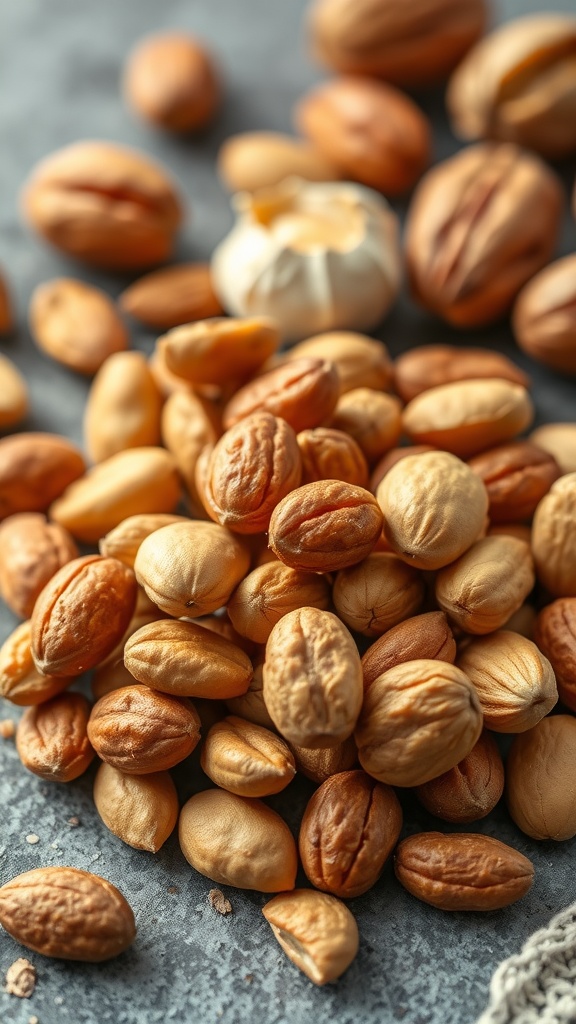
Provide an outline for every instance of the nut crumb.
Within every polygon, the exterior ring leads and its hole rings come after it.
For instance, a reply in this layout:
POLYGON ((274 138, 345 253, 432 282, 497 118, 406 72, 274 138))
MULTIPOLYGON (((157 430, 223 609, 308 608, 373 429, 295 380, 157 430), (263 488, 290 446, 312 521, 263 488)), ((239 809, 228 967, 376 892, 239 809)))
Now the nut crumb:
POLYGON ((174 886, 170 886, 167 890, 168 894, 178 894, 179 890, 174 886))
POLYGON ((34 1015, 35 1016, 30 1016, 28 1020, 28 1024, 39 1024, 39 1019, 38 1017, 34 1015))
POLYGON ((4 739, 8 739, 12 738, 15 734, 15 722, 11 719, 2 719, 0 722, 0 737, 4 739))
POLYGON ((33 964, 25 958, 18 958, 8 969, 5 979, 5 985, 4 990, 9 994, 22 998, 30 998, 34 991, 37 978, 36 970, 33 964))
POLYGON ((77 827, 80 825, 80 821, 78 817, 76 816, 72 816, 74 817, 69 818, 67 822, 71 827, 77 827))
POLYGON ((39 841, 39 836, 35 834, 28 834, 26 837, 26 842, 31 845, 36 845, 39 841))
POLYGON ((219 889, 211 889, 208 894, 208 898, 211 905, 219 914, 226 915, 232 912, 232 906, 230 902, 219 889))
POLYGON ((244 976, 244 981, 247 983, 251 983, 254 979, 254 975, 250 973, 244 976))

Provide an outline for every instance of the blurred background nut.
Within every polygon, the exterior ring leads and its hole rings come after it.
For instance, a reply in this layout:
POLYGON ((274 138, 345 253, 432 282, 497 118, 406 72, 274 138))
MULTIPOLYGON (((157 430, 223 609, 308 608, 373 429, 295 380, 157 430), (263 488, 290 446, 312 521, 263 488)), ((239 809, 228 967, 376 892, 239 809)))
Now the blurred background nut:
POLYGON ((226 384, 231 381, 248 379, 276 350, 281 340, 277 324, 268 317, 256 317, 241 319, 218 317, 175 328, 157 341, 157 347, 164 353, 167 369, 193 384, 226 384))
POLYGON ((219 77, 212 58, 204 46, 192 36, 176 32, 149 36, 136 45, 127 59, 124 71, 123 88, 127 102, 139 116, 156 126, 177 133, 184 133, 202 128, 212 120, 220 101, 220 86, 219 77))
POLYGON ((463 380, 494 378, 504 379, 528 388, 529 380, 524 372, 505 356, 496 351, 472 347, 463 349, 456 346, 435 344, 412 348, 400 354, 394 364, 394 387, 404 402, 408 402, 424 391, 437 386, 463 380))
POLYGON ((9 436, 0 440, 0 520, 17 512, 45 511, 52 502, 61 495, 68 486, 84 474, 86 468, 84 459, 78 447, 65 438, 55 434, 32 432, 9 436))
POLYGON ((563 476, 554 483, 546 496, 540 501, 534 516, 532 531, 532 550, 538 579, 550 592, 554 597, 576 597, 576 533, 574 526, 576 511, 576 473, 570 473, 563 476))
POLYGON ((161 430, 162 442, 174 457, 180 474, 184 481, 192 514, 202 518, 206 516, 196 484, 196 468, 199 457, 203 450, 215 444, 221 432, 219 417, 213 405, 191 391, 180 390, 170 395, 164 405, 161 416, 161 430))
POLYGON ((557 599, 541 610, 537 617, 534 632, 534 640, 543 655, 548 658, 555 673, 560 700, 572 711, 576 711, 576 597, 557 599))
POLYGON ((281 791, 293 780, 296 770, 294 757, 285 741, 268 729, 234 716, 229 716, 212 726, 203 742, 201 754, 201 767, 211 780, 223 789, 240 796, 251 797, 265 797, 281 791))
POLYGON ((94 782, 93 796, 96 809, 106 827, 126 844, 136 849, 146 850, 156 854, 173 831, 177 822, 179 810, 178 798, 175 785, 168 772, 159 772, 141 776, 127 775, 103 761, 98 769, 94 782))
POLYGON ((37 669, 32 658, 30 620, 20 624, 6 639, 0 648, 0 696, 19 706, 32 706, 51 699, 67 687, 73 682, 73 678, 41 674, 37 669))
POLYGON ((552 159, 562 157, 576 149, 576 17, 555 13, 542 13, 513 20, 499 27, 475 45, 454 73, 448 87, 447 102, 456 134, 465 139, 488 137, 514 142, 533 149, 552 159))
POLYGON ((453 664, 456 657, 456 644, 445 614, 439 610, 411 617, 388 630, 371 645, 362 657, 362 666, 364 685, 365 689, 379 676, 390 669, 403 662, 423 659, 442 660, 453 664))
POLYGON ((252 191, 277 185, 287 177, 296 176, 311 181, 329 181, 342 177, 341 171, 318 149, 301 139, 274 132, 257 131, 240 133, 226 138, 219 151, 217 161, 217 171, 225 186, 232 192, 252 191))
POLYGON ((330 426, 349 434, 358 444, 369 463, 373 463, 398 443, 402 428, 402 404, 395 396, 383 393, 370 387, 363 386, 349 390, 340 396, 330 422, 330 426))
POLYGON ((10 332, 13 325, 13 318, 12 305, 7 283, 3 272, 0 268, 0 335, 10 332))
POLYGON ((160 444, 160 422, 162 406, 162 397, 143 353, 135 351, 117 353, 109 356, 99 370, 91 386, 84 411, 83 427, 86 451, 93 462, 100 462, 123 450, 160 444))
POLYGON ((135 269, 162 262, 170 255, 175 235, 183 216, 180 200, 171 181, 162 167, 140 152, 110 142, 80 141, 65 147, 43 159, 33 170, 24 188, 22 206, 25 219, 32 228, 55 247, 76 258, 107 269, 135 269))
POLYGON ((82 694, 70 692, 54 697, 50 700, 27 709, 19 722, 16 735, 16 747, 23 765, 30 771, 47 781, 68 782, 79 777, 86 771, 95 755, 87 735, 87 725, 91 706, 82 694))
POLYGON ((400 461, 407 456, 421 454, 435 450, 433 446, 424 444, 425 445, 407 445, 391 449, 382 456, 374 467, 370 479, 370 489, 375 495, 380 484, 389 471, 400 461))
POLYGON ((484 716, 484 722, 487 728, 502 733, 521 733, 531 728, 553 709, 559 699, 554 672, 549 661, 530 640, 514 632, 502 630, 490 635, 471 640, 464 648, 457 660, 458 667, 467 675, 476 690, 484 716))
POLYGON ((114 557, 129 567, 133 568, 137 552, 143 540, 158 529, 176 522, 184 522, 188 521, 185 517, 164 513, 151 513, 131 516, 124 520, 116 527, 100 539, 99 544, 100 554, 107 557, 114 557))
POLYGON ((338 978, 349 966, 357 954, 359 943, 358 929, 353 915, 341 901, 330 895, 307 889, 300 889, 277 896, 267 903, 262 912, 280 945, 291 961, 317 985, 323 985, 338 978))
POLYGON ((316 0, 310 11, 310 26, 314 51, 325 64, 341 71, 372 75, 407 86, 418 86, 444 79, 484 30, 487 18, 486 0, 427 0, 424 4, 419 0, 316 0))
POLYGON ((87 375, 93 375, 109 356, 127 348, 129 341, 127 332, 115 306, 106 293, 82 281, 71 278, 60 278, 37 285, 32 295, 29 311, 30 328, 35 342, 42 351, 68 368, 87 375))
POLYGON ((297 771, 315 783, 320 784, 333 775, 348 771, 357 765, 357 750, 353 737, 350 737, 341 744, 330 748, 311 749, 290 744, 290 749, 294 755, 297 771))
POLYGON ((329 417, 335 407, 339 392, 339 382, 337 373, 332 363, 318 359, 298 359, 280 366, 251 381, 238 390, 227 404, 223 414, 223 425, 227 430, 240 420, 260 410, 265 411, 285 420, 297 433, 305 429, 316 427, 329 417))
POLYGON ((424 599, 424 583, 422 574, 393 554, 385 552, 374 552, 358 564, 340 571, 336 577, 333 589, 333 602, 338 615, 350 629, 370 637, 379 636, 404 619, 414 614, 420 607, 424 599))
POLYGON ((0 354, 0 430, 18 424, 27 416, 29 409, 29 395, 26 380, 14 363, 7 357, 0 354))
POLYGON ((548 423, 540 426, 530 434, 529 441, 552 455, 561 469, 562 474, 576 473, 576 423, 548 423))
POLYGON ((118 300, 122 311, 149 327, 161 330, 167 330, 193 321, 222 316, 222 308, 214 293, 209 265, 201 263, 183 263, 153 271, 133 283, 121 293, 118 300))
POLYGON ((490 323, 505 313, 524 284, 549 261, 555 246, 563 203, 562 192, 558 178, 539 158, 511 144, 474 144, 429 170, 416 190, 410 209, 406 231, 406 253, 412 292, 420 304, 456 326, 467 327, 490 323))
POLYGON ((538 503, 561 474, 560 469, 552 455, 525 440, 493 448, 473 457, 469 462, 469 468, 481 478, 487 490, 489 501, 489 515, 491 522, 519 522, 532 517, 538 503))
POLYGON ((283 361, 302 358, 316 358, 333 362, 340 382, 340 394, 362 387, 386 390, 392 385, 394 370, 386 345, 360 333, 349 331, 333 331, 312 336, 298 343, 280 355, 283 361))
MULTIPOLYGON (((576 254, 572 254, 552 263, 529 281, 518 297, 513 314, 513 327, 516 340, 521 349, 537 360, 561 372, 576 374, 576 254)), ((576 95, 576 32, 575 28, 574 89, 576 95)), ((576 99, 574 120, 576 124, 576 99)))
POLYGON ((260 644, 266 643, 274 625, 287 613, 303 607, 315 607, 326 611, 330 605, 330 588, 326 578, 317 573, 295 570, 278 561, 274 561, 257 567, 242 580, 228 603, 228 614, 232 623, 239 633, 260 644))
POLYGON ((378 782, 362 771, 356 770, 333 775, 316 790, 306 806, 299 833, 299 851, 304 870, 311 884, 317 888, 344 899, 360 896, 374 885, 397 842, 402 826, 402 810, 393 789, 378 782))
POLYGON ((56 572, 65 564, 78 556, 78 550, 70 534, 58 524, 48 523, 45 516, 39 513, 21 513, 4 520, 0 528, 0 595, 14 613, 22 618, 30 618, 37 598, 44 587, 56 572))
POLYGON ((576 835, 576 791, 573 784, 574 763, 576 756, 576 719, 570 715, 547 716, 533 728, 515 738, 506 763, 506 794, 509 812, 516 825, 525 833, 535 839, 560 841, 569 839, 576 835))
POLYGON ((443 820, 451 823, 464 824, 484 818, 495 807, 502 795, 504 788, 504 766, 496 743, 488 731, 484 730, 477 742, 468 755, 451 770, 420 786, 416 787, 415 792, 419 800, 428 811, 443 820))
POLYGON ((317 86, 299 101, 294 114, 296 126, 318 149, 329 160, 342 170, 342 175, 389 195, 401 194, 411 188, 430 162, 431 132, 427 119, 411 99, 392 86, 367 78, 349 76, 337 78, 317 86))
POLYGON ((302 460, 302 484, 324 479, 336 479, 362 487, 368 487, 368 464, 362 451, 354 439, 342 431, 324 427, 317 428, 300 432, 296 437, 302 460))

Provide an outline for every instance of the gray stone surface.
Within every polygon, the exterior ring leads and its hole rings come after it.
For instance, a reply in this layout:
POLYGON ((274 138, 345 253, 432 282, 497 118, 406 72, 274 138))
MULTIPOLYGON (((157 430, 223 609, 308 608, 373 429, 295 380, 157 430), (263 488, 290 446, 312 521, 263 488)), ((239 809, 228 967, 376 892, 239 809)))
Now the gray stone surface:
MULTIPOLYGON (((373 891, 350 904, 359 921, 361 944, 358 959, 337 985, 318 990, 285 959, 260 912, 266 897, 227 889, 235 913, 221 918, 206 902, 211 883, 193 872, 183 860, 174 835, 156 857, 129 849, 104 829, 91 803, 92 771, 73 784, 51 786, 23 771, 11 741, 0 741, 0 882, 37 865, 68 864, 102 874, 120 887, 136 911, 139 933, 133 949, 112 963, 97 966, 56 962, 29 954, 38 971, 38 986, 31 1000, 21 1001, 0 991, 0 1022, 23 1024, 34 1014, 42 1024, 159 1024, 164 1021, 271 1024, 393 1024, 460 1024, 472 1021, 485 1004, 489 978, 496 965, 554 913, 576 898, 573 844, 536 844, 519 833, 501 807, 474 828, 508 841, 534 860, 537 878, 532 892, 515 907, 485 915, 443 914, 414 900, 397 885, 389 866, 373 891), (40 838, 35 846, 25 842, 31 832, 40 838), (75 829, 66 822, 75 814, 81 822, 75 829)), ((37 353, 25 329, 26 309, 31 290, 38 282, 62 274, 80 275, 117 293, 125 283, 121 278, 83 271, 29 236, 19 220, 17 207, 20 184, 37 159, 65 143, 83 137, 110 138, 156 153, 172 170, 189 201, 192 212, 182 236, 179 256, 205 259, 231 224, 227 201, 214 175, 213 162, 219 143, 229 132, 252 128, 289 130, 291 103, 323 73, 307 57, 301 22, 305 0, 131 0, 100 0, 96 4, 66 0, 3 0, 0 13, 0 263, 6 268, 17 300, 19 328, 1 347, 27 373, 34 409, 24 428, 57 431, 81 441, 81 409, 89 385, 37 353), (171 27, 189 29, 204 37, 220 59, 226 83, 226 104, 213 128, 196 141, 167 139, 135 121, 120 101, 118 85, 122 59, 133 42, 148 31, 171 27)), ((449 329, 413 308, 404 298, 379 334, 396 354, 408 345, 438 340, 495 345, 532 372, 538 419, 576 419, 576 384, 530 363, 516 352, 504 326, 467 334, 449 329)), ((441 94, 422 96, 422 103, 435 120, 435 158, 442 158, 457 148, 443 116, 441 94)), ((304 780, 270 805, 282 808, 295 832, 311 786, 304 780)), ((207 785, 193 757, 175 772, 182 799, 207 785)), ((406 795, 404 834, 441 827, 406 795)), ((500 19, 545 6, 537 0, 503 0, 498 15, 500 19)), ((5 934, 0 934, 0 975, 23 951, 5 934)), ((576 248, 576 231, 568 215, 560 253, 576 248)), ((0 611, 0 641, 17 623, 3 607, 0 611)), ((134 345, 150 351, 154 336, 133 330, 134 345)), ((18 717, 19 711, 4 703, 0 717, 18 717)), ((567 186, 573 178, 574 166, 561 168, 567 186)), ((561 0, 554 7, 573 11, 573 0, 561 0)))

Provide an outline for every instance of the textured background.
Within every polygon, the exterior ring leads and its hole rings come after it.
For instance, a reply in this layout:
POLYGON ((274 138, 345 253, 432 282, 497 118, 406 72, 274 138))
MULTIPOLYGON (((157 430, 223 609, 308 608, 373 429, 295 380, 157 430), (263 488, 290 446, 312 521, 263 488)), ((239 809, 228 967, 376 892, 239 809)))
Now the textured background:
MULTIPOLYGON (((134 949, 107 965, 66 964, 29 954, 39 973, 36 993, 26 1002, 0 992, 1 1024, 25 1024, 32 1014, 43 1024, 156 1024, 166 1021, 272 1024, 395 1022, 453 1024, 472 1021, 485 1005, 489 977, 500 960, 516 950, 528 935, 576 897, 573 863, 575 844, 537 844, 518 832, 501 807, 474 828, 509 842, 534 860, 537 878, 531 894, 510 909, 485 915, 443 914, 412 899, 395 881, 389 866, 373 891, 350 904, 360 923, 361 943, 358 958, 338 985, 317 990, 282 954, 260 912, 266 897, 228 889, 235 913, 222 919, 206 902, 211 883, 188 868, 173 836, 156 857, 129 849, 104 829, 91 804, 92 771, 71 785, 48 785, 21 769, 12 741, 0 741, 0 882, 39 865, 66 864, 100 873, 119 886, 136 911, 139 933, 134 949), (25 842, 30 832, 40 836, 36 846, 25 842), (67 824, 73 814, 80 818, 79 828, 67 824)), ((39 282, 63 274, 81 276, 118 294, 127 280, 83 271, 32 239, 21 226, 17 208, 19 187, 32 165, 43 155, 79 137, 109 138, 154 153, 171 168, 191 206, 178 256, 205 259, 232 223, 227 201, 214 174, 213 163, 220 141, 233 131, 258 128, 289 130, 292 103, 322 73, 307 56, 301 21, 305 0, 104 0, 94 4, 64 0, 3 0, 0 15, 0 263, 6 268, 17 301, 19 328, 1 347, 27 373, 34 409, 24 429, 57 431, 81 442, 81 415, 88 384, 37 353, 24 327, 30 290, 39 282), (227 98, 216 124, 201 138, 190 142, 162 137, 133 119, 120 100, 118 84, 122 59, 133 42, 147 32, 166 27, 190 29, 204 38, 222 63, 227 98)), ((494 345, 511 355, 533 375, 538 420, 576 419, 576 384, 534 365, 517 353, 504 326, 465 335, 445 327, 402 301, 380 332, 394 354, 409 345, 435 341, 494 345)), ((441 93, 419 98, 435 124, 435 159, 441 159, 457 149, 443 114, 441 93)), ((295 829, 312 786, 303 780, 270 804, 283 809, 295 829)), ((193 757, 175 772, 183 800, 206 784, 193 757)), ((406 797, 404 834, 443 827, 406 797)), ((537 0, 499 0, 498 20, 545 6, 537 0)), ((0 975, 23 951, 6 934, 0 934, 0 975)), ((568 215, 558 254, 576 249, 576 230, 568 215)), ((133 344, 149 352, 154 336, 133 329, 133 344)), ((0 607, 0 642, 17 622, 0 607)), ((0 717, 17 717, 19 712, 4 702, 0 717)), ((574 11, 574 0, 557 0, 556 8, 574 11)), ((568 189, 575 166, 560 168, 568 189)))

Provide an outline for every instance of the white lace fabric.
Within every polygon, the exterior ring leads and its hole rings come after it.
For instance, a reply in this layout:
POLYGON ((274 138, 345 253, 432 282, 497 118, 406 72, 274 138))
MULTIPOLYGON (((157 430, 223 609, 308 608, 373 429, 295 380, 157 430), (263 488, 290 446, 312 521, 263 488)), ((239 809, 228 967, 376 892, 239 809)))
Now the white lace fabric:
POLYGON ((540 929, 529 938, 520 952, 502 962, 491 979, 489 1006, 475 1024, 576 1024, 576 903, 553 918, 547 927, 540 929))

